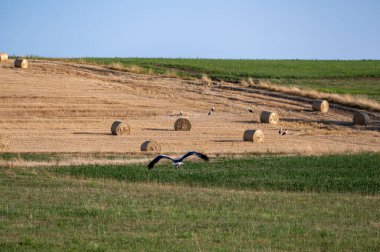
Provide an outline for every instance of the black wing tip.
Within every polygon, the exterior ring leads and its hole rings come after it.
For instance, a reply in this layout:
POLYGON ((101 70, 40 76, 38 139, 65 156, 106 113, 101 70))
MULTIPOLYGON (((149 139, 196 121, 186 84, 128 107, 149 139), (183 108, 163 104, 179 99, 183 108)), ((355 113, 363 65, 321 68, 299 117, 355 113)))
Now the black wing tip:
POLYGON ((154 165, 156 164, 155 159, 156 161, 156 158, 151 161, 150 162, 148 165, 148 168, 149 170, 153 169, 154 165))
POLYGON ((156 163, 160 161, 163 158, 167 158, 171 160, 174 160, 171 157, 161 154, 157 156, 148 164, 148 169, 152 169, 156 163))
POLYGON ((206 155, 202 153, 194 151, 190 151, 193 153, 199 155, 197 156, 206 161, 209 161, 209 157, 206 155))

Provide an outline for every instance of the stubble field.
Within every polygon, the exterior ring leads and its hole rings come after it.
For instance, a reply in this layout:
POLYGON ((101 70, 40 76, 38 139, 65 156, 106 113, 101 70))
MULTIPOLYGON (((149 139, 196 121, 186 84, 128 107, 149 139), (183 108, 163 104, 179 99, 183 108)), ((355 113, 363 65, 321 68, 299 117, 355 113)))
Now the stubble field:
POLYGON ((142 75, 112 70, 104 67, 61 62, 43 61, 30 61, 30 69, 14 69, 10 63, 1 65, 0 86, 0 132, 9 136, 12 142, 9 152, 19 153, 32 152, 65 153, 125 153, 140 155, 140 145, 147 140, 155 140, 160 142, 164 153, 182 153, 189 150, 203 151, 211 155, 242 155, 256 153, 273 154, 309 154, 375 152, 380 151, 380 121, 378 113, 372 112, 372 123, 365 127, 352 125, 353 110, 345 110, 333 106, 327 114, 311 111, 312 100, 305 99, 301 100, 294 96, 280 96, 276 93, 222 82, 206 83, 199 80, 186 80, 148 75, 142 75), (111 124, 116 120, 122 120, 131 126, 131 136, 112 136, 110 130, 111 124), (259 144, 242 141, 243 133, 247 129, 261 129, 265 136, 265 141, 259 144), (173 126, 181 110, 192 123, 192 129, 188 132, 175 132, 173 126), (279 125, 260 124, 260 113, 265 110, 275 111, 280 115, 281 121, 279 125), (289 131, 285 137, 277 134, 280 126, 289 131), (208 117, 208 111, 214 105, 216 112, 208 117), (254 113, 248 113, 248 108, 252 109, 254 113))

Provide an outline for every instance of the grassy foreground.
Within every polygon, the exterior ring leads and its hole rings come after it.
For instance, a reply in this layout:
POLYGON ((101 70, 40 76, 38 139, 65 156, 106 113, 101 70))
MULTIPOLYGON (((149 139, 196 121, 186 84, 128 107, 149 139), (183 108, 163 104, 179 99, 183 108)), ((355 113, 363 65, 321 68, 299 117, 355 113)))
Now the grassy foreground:
POLYGON ((270 157, 241 160, 225 160, 209 164, 199 163, 187 163, 183 169, 175 170, 168 165, 163 165, 149 173, 144 166, 95 166, 32 168, 0 167, 0 250, 77 250, 98 251, 129 250, 170 251, 219 250, 223 251, 264 249, 275 250, 341 250, 380 251, 380 188, 378 182, 380 178, 378 165, 380 154, 361 154, 363 155, 308 157, 270 157), (306 187, 284 186, 283 180, 287 186, 303 182, 306 187), (325 187, 328 176, 331 186, 325 187))
POLYGON ((265 157, 245 159, 235 159, 206 163, 186 163, 182 169, 173 169, 171 164, 158 165, 150 171, 142 164, 124 166, 116 165, 88 165, 63 168, 59 167, 52 169, 57 173, 86 178, 101 178, 114 179, 132 182, 149 182, 177 184, 195 187, 218 187, 236 189, 283 191, 352 192, 370 194, 380 193, 380 154, 363 154, 359 155, 336 155, 315 157, 311 156, 289 157, 265 157))
POLYGON ((72 61, 87 62, 111 66, 117 64, 129 68, 136 66, 142 69, 141 71, 147 73, 153 72, 154 73, 175 75, 185 77, 195 77, 199 78, 204 74, 215 80, 221 80, 235 82, 249 78, 265 80, 269 80, 273 83, 288 86, 295 86, 303 88, 309 88, 324 92, 331 93, 358 95, 367 96, 375 100, 380 101, 380 60, 352 60, 348 61, 336 60, 237 60, 215 59, 176 59, 154 58, 81 58, 79 59, 68 59, 72 61))

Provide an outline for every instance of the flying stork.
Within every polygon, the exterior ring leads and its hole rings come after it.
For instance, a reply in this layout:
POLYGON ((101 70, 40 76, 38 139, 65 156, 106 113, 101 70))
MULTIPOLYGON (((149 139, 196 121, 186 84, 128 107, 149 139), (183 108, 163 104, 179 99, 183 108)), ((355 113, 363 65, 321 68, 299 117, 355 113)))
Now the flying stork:
POLYGON ((175 167, 175 168, 179 168, 180 166, 184 164, 183 161, 186 158, 192 155, 195 155, 200 158, 206 161, 209 161, 209 157, 204 154, 197 152, 193 151, 189 151, 181 157, 179 158, 173 158, 169 156, 165 155, 160 155, 153 159, 148 165, 148 169, 152 169, 156 163, 160 161, 162 159, 170 159, 175 167))

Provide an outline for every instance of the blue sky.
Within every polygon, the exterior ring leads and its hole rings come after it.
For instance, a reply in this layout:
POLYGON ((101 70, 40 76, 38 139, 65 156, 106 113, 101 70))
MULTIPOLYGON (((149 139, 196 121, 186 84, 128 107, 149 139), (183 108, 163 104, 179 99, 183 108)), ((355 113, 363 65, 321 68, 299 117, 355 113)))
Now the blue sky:
POLYGON ((380 1, 376 0, 221 0, 193 0, 189 1, 173 0, 65 0, 0 0, 0 51, 4 51, 11 55, 35 55, 51 57, 149 57, 220 58, 269 59, 380 59, 380 1))

